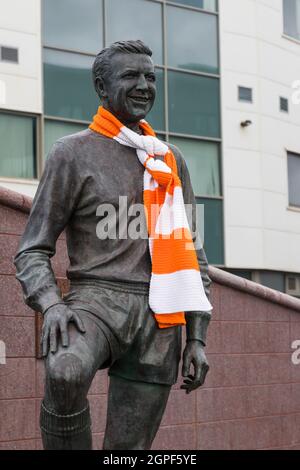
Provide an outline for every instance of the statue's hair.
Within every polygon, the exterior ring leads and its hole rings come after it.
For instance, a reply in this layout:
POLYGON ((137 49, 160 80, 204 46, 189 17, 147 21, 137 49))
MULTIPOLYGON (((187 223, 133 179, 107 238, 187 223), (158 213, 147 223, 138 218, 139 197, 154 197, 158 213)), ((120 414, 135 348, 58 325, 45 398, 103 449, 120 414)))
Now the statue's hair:
POLYGON ((92 72, 93 80, 95 88, 97 79, 101 78, 103 81, 109 75, 110 71, 110 65, 111 59, 115 53, 125 53, 144 54, 150 57, 152 56, 152 50, 140 40, 128 40, 126 41, 119 41, 112 44, 109 47, 105 48, 98 53, 93 64, 92 72))

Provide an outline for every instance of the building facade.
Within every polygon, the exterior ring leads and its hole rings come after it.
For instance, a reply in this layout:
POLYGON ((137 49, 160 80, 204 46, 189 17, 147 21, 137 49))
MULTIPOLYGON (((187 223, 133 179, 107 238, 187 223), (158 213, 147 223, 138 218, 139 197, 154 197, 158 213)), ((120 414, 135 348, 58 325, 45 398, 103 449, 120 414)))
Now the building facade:
POLYGON ((225 255, 226 267, 240 270, 242 275, 282 291, 300 296, 300 283, 297 275, 300 271, 300 101, 300 0, 220 0, 220 48, 222 83, 222 123, 223 131, 222 146, 224 205, 225 255), (247 121, 251 121, 248 126, 242 127, 247 121))
POLYGON ((161 138, 180 147, 188 164, 197 200, 205 209, 205 246, 210 263, 278 289, 300 295, 300 143, 299 139, 300 119, 300 0, 110 0, 0 0, 0 153, 0 185, 34 196, 48 150, 58 137, 85 129, 100 103, 93 89, 90 68, 99 49, 117 40, 139 38, 151 46, 156 67, 158 96, 155 106, 148 119, 161 138))

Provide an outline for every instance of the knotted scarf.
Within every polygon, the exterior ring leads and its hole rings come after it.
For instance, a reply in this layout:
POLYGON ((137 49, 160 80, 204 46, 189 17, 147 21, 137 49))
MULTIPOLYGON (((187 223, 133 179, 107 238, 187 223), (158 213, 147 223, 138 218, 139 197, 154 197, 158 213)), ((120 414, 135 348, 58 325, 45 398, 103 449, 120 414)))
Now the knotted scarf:
POLYGON ((152 264, 149 295, 149 305, 153 312, 160 328, 167 328, 172 326, 185 324, 185 317, 184 312, 193 311, 210 311, 212 307, 205 294, 196 253, 189 226, 185 209, 181 183, 177 170, 176 160, 168 146, 156 138, 155 134, 151 127, 145 120, 141 120, 139 125, 144 135, 140 135, 123 125, 119 120, 103 107, 99 107, 98 112, 94 117, 90 129, 114 140, 121 144, 136 149, 137 156, 141 164, 145 167, 143 200, 145 209, 149 239, 149 248, 152 264), (155 157, 163 155, 163 160, 155 157))

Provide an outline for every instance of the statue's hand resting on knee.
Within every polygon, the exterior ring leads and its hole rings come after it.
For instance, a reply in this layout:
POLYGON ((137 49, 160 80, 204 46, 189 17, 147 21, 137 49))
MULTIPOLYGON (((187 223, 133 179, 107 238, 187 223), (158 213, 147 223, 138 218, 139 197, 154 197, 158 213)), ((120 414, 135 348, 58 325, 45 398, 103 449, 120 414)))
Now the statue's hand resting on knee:
POLYGON ((69 343, 68 323, 73 322, 77 328, 81 333, 85 333, 84 325, 78 314, 63 304, 56 304, 48 309, 44 317, 41 339, 42 350, 43 356, 47 356, 49 350, 54 354, 57 350, 59 338, 61 338, 62 347, 68 347, 69 343))

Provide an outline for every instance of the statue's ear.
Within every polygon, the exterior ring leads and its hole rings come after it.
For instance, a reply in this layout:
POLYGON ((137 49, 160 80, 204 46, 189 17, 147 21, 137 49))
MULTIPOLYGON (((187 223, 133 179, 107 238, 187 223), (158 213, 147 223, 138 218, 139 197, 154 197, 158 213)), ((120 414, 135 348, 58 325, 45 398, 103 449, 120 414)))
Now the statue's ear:
POLYGON ((95 86, 96 90, 98 95, 99 95, 100 99, 102 99, 106 97, 107 96, 105 84, 101 76, 96 79, 95 86))

